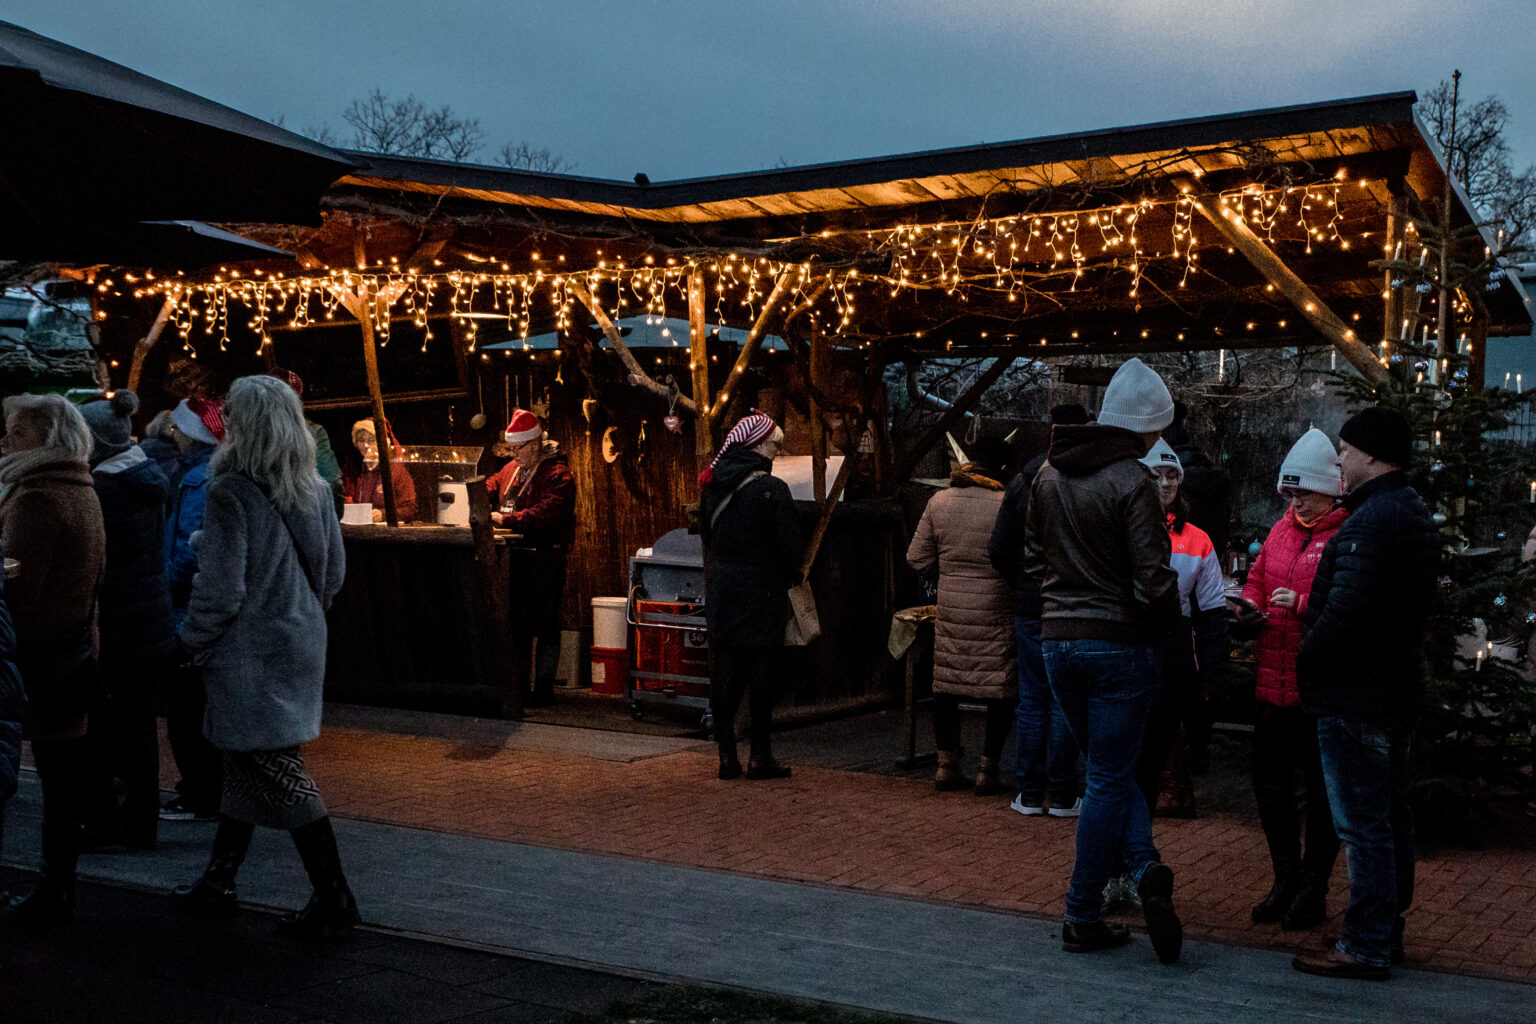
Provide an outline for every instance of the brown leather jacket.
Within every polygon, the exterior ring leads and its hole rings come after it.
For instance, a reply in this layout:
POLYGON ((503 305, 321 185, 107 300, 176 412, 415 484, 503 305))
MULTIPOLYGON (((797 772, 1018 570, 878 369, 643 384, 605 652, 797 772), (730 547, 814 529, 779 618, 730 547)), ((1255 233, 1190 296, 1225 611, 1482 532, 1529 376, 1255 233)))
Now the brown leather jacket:
POLYGON ((1047 462, 1034 479, 1027 513, 1023 559, 1023 571, 1040 583, 1043 603, 1042 634, 1044 640, 1096 639, 1153 646, 1162 645, 1167 629, 1180 618, 1176 573, 1169 565, 1171 551, 1165 515, 1150 474, 1138 460, 1145 453, 1140 438, 1129 430, 1097 424, 1055 426, 1047 462))

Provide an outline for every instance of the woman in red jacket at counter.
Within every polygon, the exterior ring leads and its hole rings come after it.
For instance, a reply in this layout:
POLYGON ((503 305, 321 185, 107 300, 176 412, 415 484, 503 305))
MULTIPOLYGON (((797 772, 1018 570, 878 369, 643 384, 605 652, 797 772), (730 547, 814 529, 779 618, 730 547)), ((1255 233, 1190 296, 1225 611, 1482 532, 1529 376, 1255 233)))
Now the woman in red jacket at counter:
POLYGON ((1349 514, 1337 501, 1344 488, 1335 449, 1325 434, 1314 427, 1297 441, 1282 464, 1277 489, 1289 508, 1271 530, 1248 575, 1237 612, 1240 623, 1261 623, 1257 643, 1257 710, 1253 746, 1253 778, 1260 817, 1276 876, 1270 892, 1251 910, 1254 923, 1280 921, 1285 929, 1309 929, 1325 920, 1327 884, 1340 848, 1323 782, 1315 719, 1302 711, 1296 683, 1296 664, 1304 630, 1302 619, 1323 548, 1349 514), (1293 780, 1299 767, 1305 777, 1306 847, 1303 855, 1300 817, 1293 780))

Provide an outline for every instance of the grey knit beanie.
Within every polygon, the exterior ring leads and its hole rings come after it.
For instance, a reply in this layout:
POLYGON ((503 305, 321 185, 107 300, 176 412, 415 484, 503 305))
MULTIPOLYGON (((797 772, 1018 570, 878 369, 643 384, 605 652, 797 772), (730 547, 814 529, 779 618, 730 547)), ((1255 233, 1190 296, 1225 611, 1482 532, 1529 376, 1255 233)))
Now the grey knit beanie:
POLYGON ((93 462, 121 453, 131 446, 132 427, 131 418, 140 404, 137 396, 132 390, 119 390, 102 399, 89 402, 80 407, 80 411, 91 433, 94 443, 93 462))

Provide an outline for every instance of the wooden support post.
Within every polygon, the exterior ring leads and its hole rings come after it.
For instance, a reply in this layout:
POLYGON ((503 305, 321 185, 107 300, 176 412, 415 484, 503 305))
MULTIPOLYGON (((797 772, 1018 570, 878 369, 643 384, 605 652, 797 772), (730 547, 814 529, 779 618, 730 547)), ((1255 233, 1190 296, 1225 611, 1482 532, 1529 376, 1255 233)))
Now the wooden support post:
POLYGON ((917 464, 934 444, 941 440, 945 434, 1021 356, 1016 351, 1011 355, 994 359, 992 364, 965 393, 960 396, 943 414, 938 421, 924 432, 893 469, 887 482, 888 489, 893 490, 905 482, 917 464))
MULTIPOLYGON (((671 402, 674 396, 671 389, 650 377, 640 366, 632 352, 624 342, 622 334, 588 289, 574 277, 566 280, 569 292, 584 306, 597 322, 629 373, 629 384, 644 388, 671 402)), ((698 407, 688 396, 676 395, 676 407, 692 415, 697 415, 698 407)))
POLYGON ((700 469, 708 463, 715 447, 709 417, 703 414, 711 406, 705 312, 705 285, 702 267, 696 267, 688 275, 688 295, 690 367, 692 372, 693 404, 699 412, 694 423, 696 460, 700 469))
POLYGON ((853 450, 845 454, 838 472, 821 505, 821 511, 811 537, 806 546, 802 559, 801 567, 802 575, 808 578, 838 502, 849 478, 858 454, 858 449, 856 445, 853 450))
MULTIPOLYGON (((355 301, 343 303, 358 321, 363 344, 365 372, 375 427, 381 485, 385 502, 385 516, 387 524, 392 527, 399 526, 392 477, 392 445, 385 415, 374 330, 375 317, 378 313, 376 297, 365 283, 361 292, 350 297, 355 301)), ((362 235, 354 230, 353 240, 355 264, 360 267, 366 267, 366 256, 362 235)))
POLYGON ((774 314, 789 291, 791 283, 801 273, 798 267, 781 272, 752 326, 737 358, 721 388, 718 398, 708 409, 710 429, 717 432, 723 424, 729 403, 730 396, 740 379, 748 370, 765 334, 770 317, 774 314))
MULTIPOLYGON (((824 411, 816 397, 826 385, 825 373, 827 358, 827 347, 826 338, 819 325, 814 325, 811 336, 808 372, 810 386, 808 390, 808 408, 812 431, 812 463, 813 497, 818 503, 826 501, 827 491, 826 473, 828 449, 828 439, 824 411)), ((844 464, 849 460, 845 455, 844 464)))
MULTIPOLYGON (((1382 286, 1384 301, 1384 319, 1382 340, 1385 344, 1384 349, 1390 349, 1401 341, 1404 331, 1404 320, 1408 317, 1406 288, 1399 281, 1399 287, 1392 288, 1393 271, 1387 268, 1383 273, 1382 286)), ((1410 220, 1407 196, 1395 189, 1391 196, 1386 223, 1385 257, 1393 258, 1399 244, 1406 246, 1406 228, 1410 220)), ((1407 188, 1406 183, 1401 183, 1401 188, 1407 188)), ((1413 327, 1410 323, 1408 329, 1410 333, 1413 327)))
POLYGON ((151 327, 144 337, 136 343, 132 358, 126 386, 128 390, 138 391, 144 363, 150 351, 156 343, 165 325, 176 306, 176 300, 168 296, 164 301, 151 327))
POLYGON ((510 577, 498 555, 490 513, 489 497, 484 476, 476 476, 466 482, 470 526, 475 552, 475 580, 479 606, 487 616, 492 648, 491 657, 492 677, 499 685, 501 714, 507 718, 521 718, 524 710, 524 694, 521 676, 514 668, 516 652, 510 629, 509 593, 510 577))
POLYGON ((1193 178, 1184 178, 1179 183, 1181 188, 1194 202, 1196 208, 1240 254, 1244 257, 1295 306, 1298 311, 1368 380, 1379 385, 1388 379, 1387 370, 1371 350, 1242 220, 1215 195, 1193 178))

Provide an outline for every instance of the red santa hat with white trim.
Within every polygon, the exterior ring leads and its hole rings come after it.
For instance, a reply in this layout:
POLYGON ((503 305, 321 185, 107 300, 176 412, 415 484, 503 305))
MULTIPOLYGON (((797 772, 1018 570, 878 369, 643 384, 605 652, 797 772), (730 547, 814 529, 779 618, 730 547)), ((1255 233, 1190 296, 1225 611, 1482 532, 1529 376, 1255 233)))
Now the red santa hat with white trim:
POLYGON ((538 417, 528 410, 515 409, 504 433, 504 439, 512 445, 542 438, 545 432, 544 428, 538 417))

